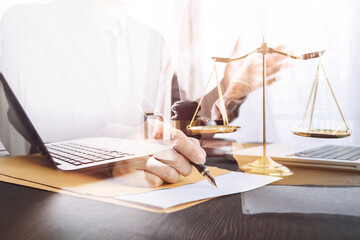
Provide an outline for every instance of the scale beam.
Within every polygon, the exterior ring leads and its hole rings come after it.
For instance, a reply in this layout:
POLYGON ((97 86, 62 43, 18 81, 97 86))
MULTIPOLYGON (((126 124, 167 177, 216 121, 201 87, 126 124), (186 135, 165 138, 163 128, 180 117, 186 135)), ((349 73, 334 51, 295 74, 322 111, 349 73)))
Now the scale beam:
POLYGON ((292 59, 303 60, 307 60, 320 57, 324 54, 326 50, 324 50, 313 52, 303 54, 299 56, 295 56, 290 54, 291 53, 282 52, 272 48, 266 47, 264 50, 264 47, 261 47, 247 54, 240 57, 234 58, 213 57, 212 58, 214 62, 229 63, 235 61, 241 60, 254 53, 259 53, 264 54, 271 53, 275 53, 292 58, 292 59))

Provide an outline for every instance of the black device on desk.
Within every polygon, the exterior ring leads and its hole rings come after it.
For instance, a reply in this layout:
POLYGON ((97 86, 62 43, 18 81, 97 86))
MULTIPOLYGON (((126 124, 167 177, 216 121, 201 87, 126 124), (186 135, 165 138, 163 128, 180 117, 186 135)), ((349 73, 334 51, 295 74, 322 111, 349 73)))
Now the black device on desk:
POLYGON ((55 143, 47 143, 45 144, 12 90, 2 73, 0 72, 0 100, 1 108, 0 119, 1 129, 7 129, 9 132, 5 134, 1 133, 0 137, 6 148, 5 138, 9 138, 14 137, 18 139, 25 139, 30 145, 30 149, 22 149, 22 152, 16 151, 8 147, 6 150, 12 155, 23 155, 31 153, 40 153, 50 161, 60 170, 75 170, 83 172, 94 171, 110 168, 114 162, 138 158, 148 157, 148 154, 141 152, 128 152, 119 148, 106 147, 114 144, 119 146, 132 144, 125 139, 96 138, 86 139, 81 139, 55 143), (111 144, 105 144, 107 143, 111 142, 111 144))

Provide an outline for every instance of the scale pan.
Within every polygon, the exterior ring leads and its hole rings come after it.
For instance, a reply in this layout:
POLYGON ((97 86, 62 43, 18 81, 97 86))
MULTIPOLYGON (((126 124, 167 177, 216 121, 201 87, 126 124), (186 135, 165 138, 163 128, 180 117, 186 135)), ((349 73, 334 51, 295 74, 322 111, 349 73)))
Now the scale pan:
POLYGON ((214 126, 198 126, 188 127, 187 129, 192 132, 195 133, 207 133, 211 134, 220 133, 231 133, 239 130, 241 128, 238 126, 230 126, 220 125, 216 125, 214 126))
POLYGON ((295 135, 306 137, 323 138, 341 138, 350 136, 352 133, 352 131, 350 130, 341 130, 321 129, 310 129, 312 130, 306 129, 296 129, 292 131, 295 135))

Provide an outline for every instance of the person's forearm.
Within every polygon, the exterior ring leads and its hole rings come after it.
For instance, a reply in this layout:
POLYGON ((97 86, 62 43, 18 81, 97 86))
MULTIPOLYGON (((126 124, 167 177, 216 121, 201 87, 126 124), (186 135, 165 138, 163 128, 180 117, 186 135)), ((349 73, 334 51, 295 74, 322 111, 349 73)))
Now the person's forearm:
MULTIPOLYGON (((210 92, 205 95, 203 100, 202 102, 201 109, 199 112, 199 116, 201 116, 210 119, 211 117, 211 113, 213 106, 215 103, 219 98, 217 87, 214 87, 210 92)), ((220 83, 223 92, 227 91, 226 90, 226 86, 225 88, 224 83, 223 79, 220 83)), ((199 102, 199 100, 196 101, 199 102)))

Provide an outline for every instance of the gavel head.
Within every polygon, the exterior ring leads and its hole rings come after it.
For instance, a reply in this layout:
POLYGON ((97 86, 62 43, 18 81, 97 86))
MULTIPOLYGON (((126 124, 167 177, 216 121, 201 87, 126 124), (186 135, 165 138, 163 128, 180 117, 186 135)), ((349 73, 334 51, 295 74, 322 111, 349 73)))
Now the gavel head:
MULTIPOLYGON (((188 130, 186 127, 190 125, 191 121, 195 114, 198 104, 196 101, 177 101, 172 105, 171 109, 174 114, 171 118, 171 123, 172 127, 179 129, 184 132, 184 134, 190 137, 200 138, 201 134, 194 133, 188 130)), ((198 115, 196 115, 193 122, 192 121, 192 126, 200 126, 204 124, 203 122, 198 115)), ((201 107, 199 107, 200 111, 201 107)))

